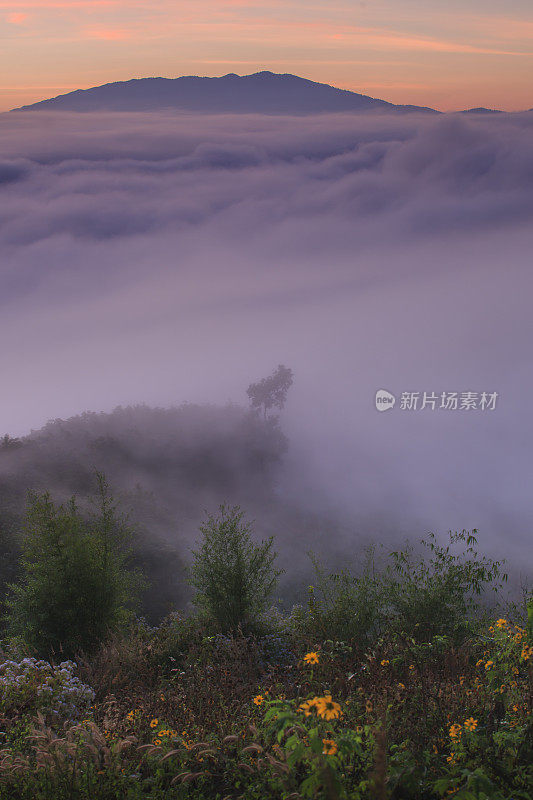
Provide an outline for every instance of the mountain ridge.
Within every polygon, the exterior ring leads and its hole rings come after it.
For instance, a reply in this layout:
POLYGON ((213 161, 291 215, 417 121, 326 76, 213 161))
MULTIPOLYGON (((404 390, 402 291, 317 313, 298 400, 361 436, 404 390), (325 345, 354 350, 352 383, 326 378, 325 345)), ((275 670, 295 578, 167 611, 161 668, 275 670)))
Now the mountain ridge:
POLYGON ((351 111, 393 111, 397 113, 441 113, 433 109, 422 106, 396 104, 287 73, 281 74, 265 70, 245 76, 230 73, 219 77, 185 76, 175 78, 147 77, 109 83, 87 89, 81 89, 14 109, 13 111, 41 110, 84 111, 144 111, 169 109, 213 113, 283 113, 302 114, 351 111))

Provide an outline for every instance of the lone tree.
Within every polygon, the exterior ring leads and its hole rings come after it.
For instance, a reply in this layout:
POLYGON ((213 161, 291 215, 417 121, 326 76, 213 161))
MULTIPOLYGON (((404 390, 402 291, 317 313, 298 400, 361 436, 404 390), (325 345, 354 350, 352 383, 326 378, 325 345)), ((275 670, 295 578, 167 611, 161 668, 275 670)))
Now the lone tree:
POLYGON ((221 504, 218 516, 209 515, 207 521, 199 527, 203 537, 199 550, 193 551, 194 561, 190 571, 190 583, 196 590, 194 602, 221 631, 225 633, 240 630, 246 633, 254 632, 280 574, 274 567, 276 554, 273 550, 273 537, 258 544, 253 542, 250 536, 252 525, 244 521, 244 514, 238 506, 231 508, 221 504))
POLYGON ((250 399, 252 407, 258 411, 262 408, 264 420, 267 418, 267 412, 274 408, 280 410, 284 407, 286 400, 288 391, 293 383, 293 373, 291 369, 280 364, 272 375, 263 379, 257 383, 252 383, 247 390, 247 394, 250 399))

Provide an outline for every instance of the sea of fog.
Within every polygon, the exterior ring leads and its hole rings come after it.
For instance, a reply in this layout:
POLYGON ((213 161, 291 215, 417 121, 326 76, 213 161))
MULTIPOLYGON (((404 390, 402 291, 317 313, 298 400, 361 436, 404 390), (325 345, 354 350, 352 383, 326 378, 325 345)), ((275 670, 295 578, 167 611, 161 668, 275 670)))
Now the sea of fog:
POLYGON ((245 388, 283 363, 294 369, 294 383, 282 420, 291 444, 279 493, 315 510, 335 514, 372 536, 392 528, 413 536, 476 527, 485 546, 525 571, 532 571, 533 397, 532 343, 533 163, 533 115, 320 115, 315 117, 215 116, 170 113, 74 114, 27 112, 0 116, 0 433, 25 434, 50 419, 140 402, 166 406, 183 402, 246 402, 245 388), (477 408, 439 408, 442 395, 472 391, 477 408), (375 407, 376 390, 385 389, 397 396, 395 407, 381 414, 375 407), (402 408, 402 393, 420 393, 417 409, 402 408), (496 407, 480 408, 482 392, 497 394, 496 407), (436 407, 419 408, 424 393, 437 395, 436 407))

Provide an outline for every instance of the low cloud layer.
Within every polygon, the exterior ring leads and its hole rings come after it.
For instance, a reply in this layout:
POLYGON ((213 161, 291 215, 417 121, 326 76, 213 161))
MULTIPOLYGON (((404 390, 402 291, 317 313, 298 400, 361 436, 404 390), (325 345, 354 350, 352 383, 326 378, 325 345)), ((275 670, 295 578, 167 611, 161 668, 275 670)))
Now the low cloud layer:
POLYGON ((531 256, 533 249, 533 113, 493 118, 329 115, 307 118, 232 117, 173 114, 69 115, 42 112, 0 116, 0 319, 3 429, 15 435, 41 426, 47 419, 138 402, 166 405, 188 401, 243 402, 247 385, 282 362, 293 368, 296 378, 283 424, 292 441, 286 481, 279 492, 343 517, 354 530, 415 532, 477 526, 489 543, 516 560, 531 536, 532 369, 531 256), (500 395, 495 411, 394 410, 378 415, 373 396, 379 387, 393 391, 495 391, 500 395))

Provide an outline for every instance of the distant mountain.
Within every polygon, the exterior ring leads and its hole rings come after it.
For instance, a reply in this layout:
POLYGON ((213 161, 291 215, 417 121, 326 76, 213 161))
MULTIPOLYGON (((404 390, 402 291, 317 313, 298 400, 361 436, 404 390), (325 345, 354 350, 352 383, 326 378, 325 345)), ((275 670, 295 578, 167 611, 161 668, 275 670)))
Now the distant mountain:
POLYGON ((499 110, 482 107, 476 107, 478 108, 473 108, 465 110, 459 113, 470 114, 498 114, 505 113, 499 110))
POLYGON ((430 108, 407 105, 398 105, 289 74, 279 74, 263 71, 251 75, 239 76, 233 73, 214 78, 191 76, 173 79, 161 78, 145 78, 107 84, 84 90, 78 90, 14 110, 52 110, 86 112, 93 111, 144 111, 172 109, 212 113, 280 113, 305 114, 327 112, 366 111, 416 112, 439 113, 430 108))

